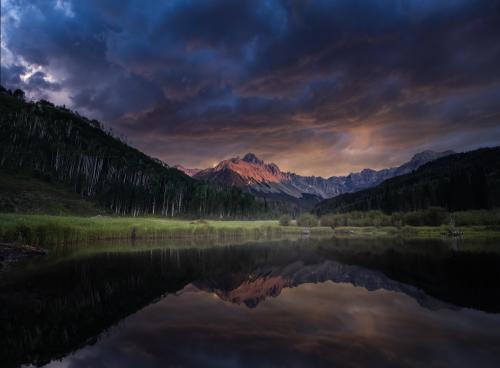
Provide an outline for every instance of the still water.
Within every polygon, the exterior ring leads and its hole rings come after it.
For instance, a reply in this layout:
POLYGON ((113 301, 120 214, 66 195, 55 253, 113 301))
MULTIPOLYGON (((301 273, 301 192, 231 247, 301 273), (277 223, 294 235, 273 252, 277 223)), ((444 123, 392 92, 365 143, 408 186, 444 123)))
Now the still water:
POLYGON ((0 276, 0 361, 2 367, 33 366, 64 367, 311 367, 500 367, 500 242, 469 243, 465 242, 338 239, 272 241, 227 245, 165 243, 155 244, 110 244, 55 249, 47 256, 18 264, 0 276))

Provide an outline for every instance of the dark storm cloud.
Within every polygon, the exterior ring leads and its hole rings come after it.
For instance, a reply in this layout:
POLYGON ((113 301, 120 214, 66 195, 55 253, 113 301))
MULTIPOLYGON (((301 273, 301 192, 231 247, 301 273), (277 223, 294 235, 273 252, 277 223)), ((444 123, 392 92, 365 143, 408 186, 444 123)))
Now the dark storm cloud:
POLYGON ((9 67, 4 67, 2 64, 1 69, 2 84, 4 84, 12 88, 17 88, 21 86, 23 82, 20 76, 25 74, 26 70, 23 66, 19 65, 13 65, 9 67))
POLYGON ((251 150, 292 170, 325 175, 346 172, 368 166, 379 167, 400 163, 417 150, 429 148, 462 150, 500 142, 498 97, 500 92, 500 4, 496 1, 285 1, 150 1, 33 1, 11 0, 2 2, 2 84, 23 86, 33 96, 46 95, 102 119, 140 148, 171 163, 199 166, 209 165, 216 160, 251 150))

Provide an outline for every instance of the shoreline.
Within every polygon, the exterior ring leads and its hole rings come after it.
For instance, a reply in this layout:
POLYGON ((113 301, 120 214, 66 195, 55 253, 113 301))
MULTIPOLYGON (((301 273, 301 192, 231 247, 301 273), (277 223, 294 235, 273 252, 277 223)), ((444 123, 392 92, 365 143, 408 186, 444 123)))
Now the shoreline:
MULTIPOLYGON (((292 226, 280 226, 276 220, 237 221, 233 220, 188 220, 144 217, 89 217, 13 214, 0 214, 0 242, 16 242, 38 246, 47 246, 81 242, 109 240, 186 239, 263 239, 281 236, 302 236, 304 231, 302 227, 292 226)), ((308 236, 334 236, 334 230, 329 227, 314 227, 308 232, 308 236)))
POLYGON ((470 239, 485 239, 496 238, 500 239, 500 227, 487 225, 477 225, 463 226, 455 229, 459 234, 459 236, 451 236, 449 233, 449 227, 445 225, 440 226, 405 226, 401 227, 387 226, 361 226, 357 227, 353 226, 344 226, 335 228, 334 232, 336 237, 351 237, 364 238, 395 237, 421 239, 445 239, 449 240, 470 239))
POLYGON ((48 254, 48 250, 42 248, 29 245, 21 244, 10 243, 0 242, 0 273, 5 271, 11 264, 27 259, 45 255, 48 254))
POLYGON ((203 239, 262 239, 289 236, 305 237, 328 236, 342 238, 372 238, 389 237, 435 239, 463 239, 500 238, 500 226, 465 226, 459 228, 460 237, 447 236, 448 226, 404 226, 400 227, 388 226, 368 226, 356 227, 352 226, 330 227, 317 227, 305 228, 294 225, 280 226, 277 220, 247 220, 243 221, 227 220, 190 220, 141 217, 94 217, 10 214, 0 213, 0 243, 24 244, 39 247, 103 240, 122 240, 203 239))

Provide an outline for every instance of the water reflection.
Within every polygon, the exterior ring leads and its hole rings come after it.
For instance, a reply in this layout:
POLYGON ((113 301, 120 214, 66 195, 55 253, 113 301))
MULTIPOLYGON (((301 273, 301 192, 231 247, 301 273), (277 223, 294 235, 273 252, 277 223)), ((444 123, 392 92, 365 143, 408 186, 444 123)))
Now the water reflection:
POLYGON ((22 363, 40 365, 64 356, 81 347, 85 348, 51 365, 93 366, 259 366, 364 365, 377 366, 435 364, 465 366, 474 364, 491 365, 500 359, 500 299, 500 257, 495 253, 456 251, 447 244, 436 242, 403 242, 392 240, 309 240, 298 242, 285 241, 232 246, 179 249, 135 246, 132 252, 129 246, 97 252, 54 252, 50 258, 26 263, 2 281, 0 288, 0 334, 1 360, 9 366, 16 366, 22 363), (119 326, 97 341, 98 334, 121 321, 119 326))
POLYGON ((180 296, 170 296, 134 315, 94 346, 86 348, 60 362, 54 362, 49 366, 96 367, 102 366, 123 367, 201 366, 206 367, 275 367, 348 366, 382 367, 418 366, 483 367, 493 366, 499 355, 500 338, 498 334, 499 317, 469 310, 458 313, 445 310, 434 312, 421 308, 409 298, 401 294, 381 290, 373 292, 347 284, 327 282, 323 284, 305 284, 295 288, 283 290, 279 298, 269 298, 255 310, 225 302, 209 293, 185 293, 180 296))

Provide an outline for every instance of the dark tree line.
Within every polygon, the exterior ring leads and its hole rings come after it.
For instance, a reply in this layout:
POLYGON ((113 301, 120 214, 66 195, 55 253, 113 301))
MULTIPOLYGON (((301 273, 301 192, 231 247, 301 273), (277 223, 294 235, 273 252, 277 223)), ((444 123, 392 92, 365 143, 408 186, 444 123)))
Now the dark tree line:
POLYGON ((174 168, 170 168, 160 160, 154 159, 131 147, 108 132, 103 130, 99 122, 87 119, 63 107, 57 107, 48 101, 26 102, 22 91, 9 92, 2 87, 0 91, 0 169, 4 170, 29 172, 43 179, 66 184, 74 191, 84 198, 95 200, 114 213, 122 215, 201 216, 243 218, 264 214, 268 211, 267 204, 235 188, 218 187, 194 180, 174 168))
POLYGON ((267 259, 267 248, 243 247, 219 247, 203 249, 188 249, 180 250, 167 248, 151 251, 97 254, 84 262, 77 260, 61 263, 54 267, 24 273, 16 280, 0 287, 0 301, 3 309, 0 315, 0 335, 2 367, 16 367, 23 363, 46 364, 57 355, 66 354, 122 319, 142 308, 166 293, 175 293, 194 280, 212 277, 222 266, 229 271, 251 270, 259 259, 267 259))
POLYGON ((412 173, 404 175, 387 180, 376 187, 353 193, 338 196, 322 202, 315 207, 314 212, 320 215, 328 213, 358 211, 381 210, 387 213, 416 211, 436 207, 444 208, 450 211, 456 211, 480 209, 488 209, 500 207, 500 147, 483 149, 450 156, 428 163, 412 173))

